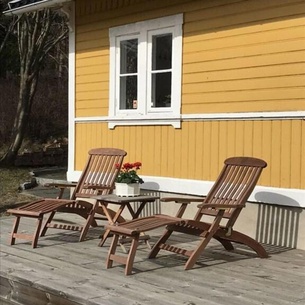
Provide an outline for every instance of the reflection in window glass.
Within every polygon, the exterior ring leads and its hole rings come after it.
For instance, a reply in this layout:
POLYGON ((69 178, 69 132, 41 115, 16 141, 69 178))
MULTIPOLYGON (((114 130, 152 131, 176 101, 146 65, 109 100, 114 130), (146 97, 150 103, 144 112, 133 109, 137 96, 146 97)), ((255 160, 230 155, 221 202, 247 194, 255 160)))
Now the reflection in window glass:
POLYGON ((153 74, 152 77, 152 107, 170 107, 171 105, 171 80, 172 76, 170 71, 166 73, 161 73, 153 74))
POLYGON ((137 92, 138 84, 137 86, 138 79, 137 81, 138 63, 138 39, 131 39, 129 40, 125 40, 120 42, 120 101, 119 105, 121 110, 130 109, 137 109, 137 92))
POLYGON ((137 76, 121 76, 120 79, 120 109, 137 109, 137 76))
POLYGON ((169 33, 167 34, 156 35, 152 36, 152 89, 152 93, 151 98, 152 100, 151 107, 155 108, 166 107, 171 107, 171 91, 172 71, 171 73, 172 65, 172 34, 169 33))
POLYGON ((172 67, 172 34, 164 34, 162 35, 156 35, 152 37, 152 45, 153 49, 152 60, 152 70, 158 70, 171 69, 172 67))
POLYGON ((137 73, 138 55, 138 43, 137 39, 132 39, 130 40, 121 41, 120 44, 120 50, 121 54, 120 67, 120 72, 121 74, 132 73, 137 73))

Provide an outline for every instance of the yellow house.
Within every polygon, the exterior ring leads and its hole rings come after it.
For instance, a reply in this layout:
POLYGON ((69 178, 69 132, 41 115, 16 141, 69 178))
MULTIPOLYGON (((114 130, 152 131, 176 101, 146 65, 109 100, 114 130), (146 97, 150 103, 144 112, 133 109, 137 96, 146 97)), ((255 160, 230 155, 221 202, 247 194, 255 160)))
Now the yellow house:
MULTIPOLYGON (((56 0, 12 1, 9 12, 17 13, 49 6, 61 6, 70 17, 69 92, 69 160, 67 176, 68 180, 77 180, 86 159, 88 149, 95 147, 118 147, 128 151, 127 162, 141 161, 143 165, 140 173, 145 182, 143 187, 156 192, 205 195, 222 167, 224 159, 231 156, 252 156, 264 159, 268 164, 237 225, 241 227, 261 242, 305 249, 305 28, 305 0, 132 0, 78 0, 72 1, 56 0)), ((162 213, 171 213, 174 208, 161 206, 162 213)), ((191 208, 188 215, 194 215, 191 208)))

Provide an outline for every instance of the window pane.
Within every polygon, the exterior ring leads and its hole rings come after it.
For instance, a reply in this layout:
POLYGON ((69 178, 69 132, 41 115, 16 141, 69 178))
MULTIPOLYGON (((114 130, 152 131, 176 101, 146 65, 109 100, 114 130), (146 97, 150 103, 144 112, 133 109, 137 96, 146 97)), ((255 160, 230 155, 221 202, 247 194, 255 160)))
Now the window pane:
POLYGON ((152 57, 152 70, 156 70, 171 69, 172 65, 172 34, 165 34, 163 35, 156 35, 152 37, 152 48, 153 52, 152 57))
POLYGON ((137 69, 138 49, 138 43, 137 39, 130 39, 132 40, 128 40, 122 41, 120 43, 120 50, 121 54, 120 63, 120 72, 121 74, 132 73, 137 73, 137 69))
POLYGON ((152 74, 152 107, 170 107, 171 105, 171 72, 167 72, 165 73, 156 73, 152 74))
POLYGON ((137 76, 123 76, 121 77, 120 78, 120 109, 137 109, 137 76))

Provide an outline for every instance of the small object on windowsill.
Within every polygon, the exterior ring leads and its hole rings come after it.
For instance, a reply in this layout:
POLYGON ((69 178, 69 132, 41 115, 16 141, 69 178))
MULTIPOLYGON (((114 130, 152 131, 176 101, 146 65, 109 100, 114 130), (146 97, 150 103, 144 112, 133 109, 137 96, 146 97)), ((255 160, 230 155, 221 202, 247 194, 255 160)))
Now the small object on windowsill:
POLYGON ((133 100, 133 109, 137 109, 137 100, 133 100))

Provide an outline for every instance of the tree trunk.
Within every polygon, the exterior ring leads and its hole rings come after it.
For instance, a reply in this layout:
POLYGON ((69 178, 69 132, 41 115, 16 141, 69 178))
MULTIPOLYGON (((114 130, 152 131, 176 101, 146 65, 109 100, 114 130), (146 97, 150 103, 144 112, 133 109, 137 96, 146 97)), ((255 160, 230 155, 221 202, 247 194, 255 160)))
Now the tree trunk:
POLYGON ((54 14, 52 14, 50 10, 44 10, 22 15, 17 25, 19 53, 20 59, 20 83, 19 98, 16 115, 12 131, 12 141, 7 151, 0 161, 0 165, 4 165, 9 166, 13 165, 19 150, 22 144, 26 130, 27 124, 30 118, 30 114, 32 106, 33 99, 36 91, 39 74, 43 61, 47 53, 59 42, 67 36, 68 30, 65 31, 59 35, 51 35, 50 31, 52 23, 54 22, 54 14))
POLYGON ((0 162, 1 165, 11 166, 14 165, 15 160, 17 156, 19 150, 22 144, 26 130, 27 124, 30 118, 30 115, 33 98, 36 90, 37 84, 38 76, 29 83, 29 78, 25 75, 21 77, 20 84, 19 101, 18 102, 17 111, 12 131, 12 141, 7 151, 1 159, 0 162))

